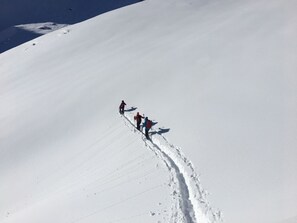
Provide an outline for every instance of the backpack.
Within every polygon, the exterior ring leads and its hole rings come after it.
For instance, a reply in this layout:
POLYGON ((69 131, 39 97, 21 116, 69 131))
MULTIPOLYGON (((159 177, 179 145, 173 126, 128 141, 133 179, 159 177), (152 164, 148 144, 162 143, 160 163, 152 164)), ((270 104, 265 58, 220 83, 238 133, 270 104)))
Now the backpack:
POLYGON ((152 121, 151 120, 147 120, 147 127, 149 130, 152 126, 152 121))
POLYGON ((134 120, 138 121, 136 122, 141 122, 141 115, 136 115, 135 117, 134 115, 134 120))

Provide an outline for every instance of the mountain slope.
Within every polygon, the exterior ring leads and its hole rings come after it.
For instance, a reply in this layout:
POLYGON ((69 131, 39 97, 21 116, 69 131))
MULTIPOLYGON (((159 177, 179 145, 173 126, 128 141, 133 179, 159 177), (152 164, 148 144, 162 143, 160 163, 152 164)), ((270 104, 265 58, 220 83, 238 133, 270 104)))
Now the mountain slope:
POLYGON ((139 2, 139 0, 90 0, 87 2, 80 0, 61 0, 58 2, 54 2, 50 0, 29 0, 25 1, 19 0, 1 0, 0 17, 0 53, 10 49, 44 34, 58 29, 62 26, 64 26, 77 23, 93 17, 106 12, 139 2))
POLYGON ((170 142, 177 146, 196 167, 203 185, 212 194, 207 198, 213 206, 221 209, 226 222, 282 223, 296 215, 296 196, 295 189, 297 185, 296 168, 296 76, 296 4, 291 1, 200 1, 157 1, 151 0, 99 16, 86 22, 59 30, 18 47, 0 55, 1 87, 0 136, 1 167, 0 171, 1 183, 1 222, 54 222, 115 222, 120 220, 130 222, 180 222, 172 217, 174 207, 166 167, 144 144, 141 138, 131 133, 117 114, 118 103, 124 98, 129 106, 134 106, 158 123, 155 128, 171 129, 165 135, 170 142), (121 168, 131 162, 128 172, 121 168), (139 160, 141 156, 146 166, 139 160), (153 177, 145 175, 154 173, 153 177), (131 178, 138 180, 129 182, 131 178))

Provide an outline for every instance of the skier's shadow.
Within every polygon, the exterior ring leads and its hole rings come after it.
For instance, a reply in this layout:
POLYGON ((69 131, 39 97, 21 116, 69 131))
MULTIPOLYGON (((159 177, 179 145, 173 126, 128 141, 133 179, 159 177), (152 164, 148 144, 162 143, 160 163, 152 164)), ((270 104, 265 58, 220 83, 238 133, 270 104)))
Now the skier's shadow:
POLYGON ((125 112, 131 112, 136 110, 138 108, 136 107, 131 106, 133 107, 130 108, 125 110, 125 112))
POLYGON ((151 134, 152 135, 158 134, 161 135, 169 132, 170 130, 170 128, 158 128, 158 130, 156 131, 152 131, 151 134))

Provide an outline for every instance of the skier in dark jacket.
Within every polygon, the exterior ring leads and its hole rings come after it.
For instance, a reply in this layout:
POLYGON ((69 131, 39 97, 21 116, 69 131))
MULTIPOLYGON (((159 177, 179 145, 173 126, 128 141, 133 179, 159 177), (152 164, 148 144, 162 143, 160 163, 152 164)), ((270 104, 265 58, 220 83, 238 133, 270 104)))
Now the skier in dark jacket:
POLYGON ((134 120, 136 120, 137 125, 137 129, 140 130, 140 126, 143 116, 140 115, 138 111, 135 117, 134 115, 134 120))
POLYGON ((126 104, 123 99, 119 107, 119 112, 120 114, 124 114, 124 109, 126 104))
POLYGON ((148 136, 149 131, 152 126, 152 121, 147 118, 149 117, 146 117, 144 123, 144 125, 143 125, 145 128, 145 135, 148 140, 149 138, 149 134, 148 136))

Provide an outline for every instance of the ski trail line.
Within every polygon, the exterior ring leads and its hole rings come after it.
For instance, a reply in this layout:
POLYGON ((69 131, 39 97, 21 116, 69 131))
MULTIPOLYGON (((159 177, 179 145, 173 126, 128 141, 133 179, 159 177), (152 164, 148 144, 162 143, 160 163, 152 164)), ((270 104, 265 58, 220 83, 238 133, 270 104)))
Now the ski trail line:
POLYGON ((207 192, 202 188, 200 180, 191 161, 183 154, 180 148, 173 145, 161 134, 154 130, 154 128, 150 129, 155 133, 151 136, 151 140, 147 140, 142 132, 138 131, 135 126, 132 112, 125 112, 125 115, 122 115, 127 126, 132 131, 141 135, 146 147, 148 147, 159 159, 163 161, 170 175, 170 181, 169 186, 171 187, 173 202, 171 209, 172 212, 170 222, 187 223, 214 223, 222 220, 221 212, 213 209, 207 200, 207 192))

